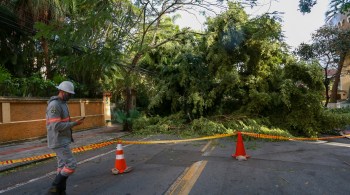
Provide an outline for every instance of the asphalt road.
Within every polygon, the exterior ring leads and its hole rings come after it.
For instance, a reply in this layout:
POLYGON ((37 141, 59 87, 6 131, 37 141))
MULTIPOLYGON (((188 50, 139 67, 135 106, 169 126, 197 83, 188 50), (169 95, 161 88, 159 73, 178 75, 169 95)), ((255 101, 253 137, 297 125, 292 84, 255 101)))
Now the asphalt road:
MULTIPOLYGON (((223 138, 214 140, 189 142, 174 144, 128 145, 123 145, 124 155, 128 165, 135 169, 130 173, 114 175, 110 172, 115 162, 115 146, 109 146, 95 150, 76 154, 79 166, 75 174, 68 179, 67 194, 95 194, 126 194, 130 195, 147 194, 190 194, 199 195, 208 194, 212 195, 241 194, 350 194, 350 140, 345 138, 335 140, 311 142, 301 141, 268 142, 262 140, 244 141, 246 152, 252 157, 245 161, 239 161, 231 157, 235 150, 236 144, 234 138, 223 138)), ((0 175, 0 194, 45 194, 54 177, 55 159, 49 160, 18 169, 12 172, 0 175)), ((175 139, 170 136, 152 136, 142 140, 164 140, 175 139)), ((139 139, 135 137, 128 139, 139 139)))

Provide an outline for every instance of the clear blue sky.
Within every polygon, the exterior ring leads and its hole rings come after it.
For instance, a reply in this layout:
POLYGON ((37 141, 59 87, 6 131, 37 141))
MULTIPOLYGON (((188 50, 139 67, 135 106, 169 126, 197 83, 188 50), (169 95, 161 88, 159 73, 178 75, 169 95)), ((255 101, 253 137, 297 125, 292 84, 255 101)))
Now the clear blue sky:
MULTIPOLYGON (((286 0, 272 1, 270 6, 270 0, 259 0, 259 3, 264 5, 262 6, 257 6, 252 9, 248 8, 246 9, 247 13, 253 16, 267 12, 271 12, 275 11, 282 12, 286 13, 282 15, 283 22, 282 23, 286 43, 294 48, 298 46, 301 42, 309 42, 311 39, 311 34, 315 32, 318 28, 325 24, 325 13, 328 7, 328 0, 318 0, 318 3, 312 9, 311 13, 302 15, 298 10, 298 6, 299 0, 286 0)), ((190 27, 198 30, 203 29, 204 18, 200 16, 194 17, 196 16, 186 13, 182 13, 182 18, 175 22, 182 27, 190 27)))

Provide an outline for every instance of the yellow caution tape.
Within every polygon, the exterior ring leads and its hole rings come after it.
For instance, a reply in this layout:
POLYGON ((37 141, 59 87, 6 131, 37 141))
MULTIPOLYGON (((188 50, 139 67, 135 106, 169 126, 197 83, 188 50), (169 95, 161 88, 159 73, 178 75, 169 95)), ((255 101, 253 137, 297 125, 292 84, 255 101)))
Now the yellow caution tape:
POLYGON ((252 137, 266 139, 286 140, 297 140, 306 141, 325 140, 332 139, 343 138, 349 136, 350 136, 350 134, 339 136, 333 136, 317 138, 299 138, 295 137, 295 138, 273 135, 260 134, 256 133, 245 132, 241 132, 241 134, 246 135, 252 137))
MULTIPOLYGON (((203 140, 214 139, 233 136, 237 134, 237 132, 227 134, 221 134, 210 136, 203 137, 199 138, 195 138, 179 140, 170 140, 148 141, 131 141, 119 140, 121 139, 92 144, 75 148, 71 149, 73 153, 77 153, 90 150, 101 148, 115 143, 130 144, 167 144, 171 143, 174 144, 178 143, 196 141, 203 140)), ((317 138, 293 138, 281 136, 273 135, 260 134, 256 133, 245 132, 241 132, 241 134, 257 138, 269 139, 286 140, 324 140, 331 139, 342 138, 350 136, 350 134, 340 136, 336 136, 317 138)), ((8 165, 18 163, 26 162, 36 160, 40 160, 54 157, 57 155, 54 153, 45 154, 36 156, 23 158, 19 159, 11 160, 0 161, 0 165, 8 165)))
MULTIPOLYGON (((46 154, 30 157, 23 158, 19 159, 11 160, 0 161, 0 165, 8 165, 12 164, 19 163, 27 162, 35 160, 40 160, 54 157, 57 155, 54 153, 49 153, 51 154, 46 154)), ((99 143, 95 144, 92 144, 85 146, 74 148, 72 150, 73 153, 76 153, 91 150, 96 149, 110 145, 114 143, 116 143, 116 141, 108 141, 106 142, 99 143)))
POLYGON ((19 159, 12 160, 0 161, 0 165, 7 165, 12 164, 25 162, 29 161, 38 160, 49 158, 56 156, 56 154, 54 153, 49 153, 51 154, 46 154, 30 157, 23 158, 19 159))
POLYGON ((236 133, 231 133, 229 134, 221 134, 210 136, 203 137, 199 138, 195 138, 180 140, 169 140, 151 141, 128 141, 120 140, 116 142, 118 142, 126 144, 160 144, 177 143, 187 142, 203 140, 214 139, 226 137, 232 136, 238 134, 236 133))
MULTIPOLYGON (((115 143, 132 144, 157 144, 176 143, 185 142, 203 140, 219 138, 232 136, 236 134, 237 133, 233 133, 231 134, 223 134, 217 135, 198 138, 195 138, 183 140, 173 140, 153 141, 131 141, 115 140, 104 142, 93 144, 88 145, 75 148, 71 149, 73 153, 77 153, 90 150, 101 148, 115 143)), ((12 164, 19 163, 27 162, 35 160, 40 160, 54 157, 57 155, 54 153, 49 153, 51 154, 46 154, 32 157, 28 157, 19 159, 11 160, 0 161, 0 165, 8 165, 12 164)))

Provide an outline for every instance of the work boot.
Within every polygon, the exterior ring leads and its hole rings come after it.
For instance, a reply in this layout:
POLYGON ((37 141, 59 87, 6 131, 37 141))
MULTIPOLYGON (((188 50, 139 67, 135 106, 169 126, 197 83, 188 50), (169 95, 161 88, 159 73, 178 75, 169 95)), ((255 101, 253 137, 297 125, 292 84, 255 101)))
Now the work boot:
POLYGON ((49 189, 48 194, 54 195, 58 195, 65 194, 65 191, 66 181, 68 177, 66 176, 64 176, 59 173, 59 174, 56 175, 55 179, 52 184, 51 188, 49 189))
POLYGON ((65 177, 62 182, 60 195, 66 195, 66 184, 68 177, 65 177))

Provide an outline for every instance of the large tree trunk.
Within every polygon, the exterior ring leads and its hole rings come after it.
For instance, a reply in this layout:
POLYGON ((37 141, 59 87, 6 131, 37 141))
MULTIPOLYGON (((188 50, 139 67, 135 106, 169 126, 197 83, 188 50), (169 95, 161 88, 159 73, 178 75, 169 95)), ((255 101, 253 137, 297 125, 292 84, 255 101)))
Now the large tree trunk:
MULTIPOLYGON (((130 87, 126 87, 124 92, 126 97, 126 101, 124 107, 124 109, 126 113, 127 118, 131 117, 130 116, 130 111, 132 104, 132 96, 131 89, 130 87)), ((123 128, 124 131, 132 131, 132 127, 129 123, 128 121, 124 121, 123 128)))
POLYGON ((48 42, 45 38, 43 38, 41 39, 41 43, 43 50, 43 56, 46 69, 46 75, 47 79, 52 79, 53 77, 53 73, 50 61, 49 51, 48 42))
POLYGON ((325 89, 326 91, 325 90, 326 97, 326 101, 324 107, 327 107, 330 99, 329 92, 330 77, 329 79, 328 76, 328 72, 327 74, 328 68, 327 66, 326 68, 324 68, 325 75, 324 82, 325 89))
POLYGON ((338 64, 337 71, 335 75, 334 82, 332 88, 331 96, 330 99, 330 103, 335 103, 337 102, 338 86, 340 81, 340 77, 342 70, 345 58, 345 54, 342 54, 340 57, 339 63, 338 64))
POLYGON ((130 87, 126 87, 125 91, 126 99, 125 108, 124 108, 126 112, 129 112, 130 108, 131 110, 132 102, 132 96, 131 89, 130 87))

